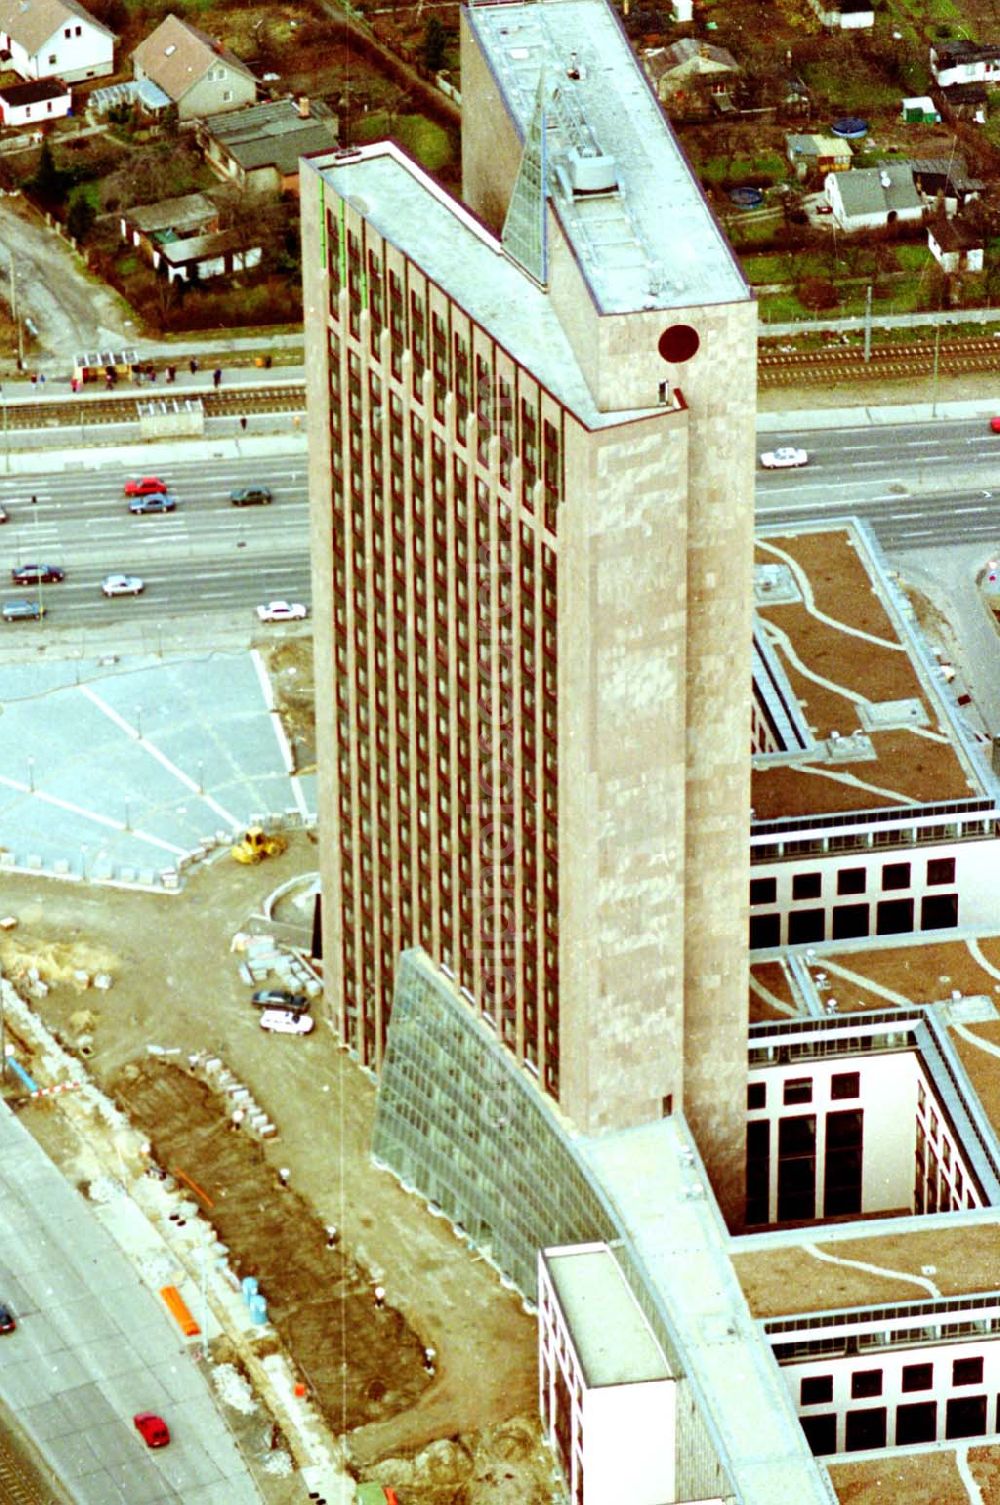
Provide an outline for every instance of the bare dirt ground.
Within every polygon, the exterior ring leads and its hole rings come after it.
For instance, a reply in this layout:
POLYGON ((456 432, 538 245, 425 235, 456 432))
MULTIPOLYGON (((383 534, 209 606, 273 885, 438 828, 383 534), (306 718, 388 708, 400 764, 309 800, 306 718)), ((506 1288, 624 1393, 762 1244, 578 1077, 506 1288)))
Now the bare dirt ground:
MULTIPOLYGON (((407 1505, 543 1505, 551 1498, 550 1457, 541 1446, 535 1421, 535 1323, 485 1266, 367 1157, 375 1087, 342 1052, 322 1020, 309 1039, 265 1036, 228 944, 267 893, 295 874, 313 872, 317 855, 309 835, 298 833, 284 856, 254 869, 221 858, 197 871, 177 897, 106 891, 4 876, 2 910, 18 919, 17 929, 0 934, 0 964, 9 977, 34 967, 51 988, 34 1006, 69 1050, 86 1044, 88 1070, 148 1134, 164 1167, 182 1170, 200 1189, 201 1211, 216 1227, 238 1271, 257 1274, 275 1330, 335 1434, 345 1433, 358 1472, 398 1486, 407 1505), (210 1092, 184 1069, 185 1057, 202 1048, 221 1056, 278 1126, 280 1138, 262 1145, 228 1129, 231 1104, 210 1092), (85 987, 78 973, 109 972, 113 986, 106 993, 85 987), (425 1344, 438 1353, 433 1379, 422 1369, 425 1344), (149 1044, 180 1051, 179 1057, 149 1058, 149 1044), (326 1248, 327 1224, 341 1232, 337 1250, 326 1248), (372 1299, 375 1281, 387 1291, 384 1310, 372 1299), (278 1167, 291 1170, 289 1189, 280 1187, 278 1167)), ((59 1098, 25 1111, 25 1121, 75 1178, 72 1157, 56 1131, 59 1098)))

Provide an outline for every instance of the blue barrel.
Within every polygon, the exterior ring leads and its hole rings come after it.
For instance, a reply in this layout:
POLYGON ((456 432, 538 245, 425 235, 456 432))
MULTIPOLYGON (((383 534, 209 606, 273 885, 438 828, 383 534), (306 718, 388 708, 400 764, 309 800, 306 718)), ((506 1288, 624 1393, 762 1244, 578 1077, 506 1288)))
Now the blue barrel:
POLYGON ((249 1305, 258 1292, 258 1281, 256 1277, 250 1276, 242 1278, 241 1286, 244 1299, 249 1305))
POLYGON ((263 1295, 255 1294, 249 1299, 249 1307, 251 1320, 254 1325, 266 1325, 268 1320, 267 1313, 267 1300, 263 1295))

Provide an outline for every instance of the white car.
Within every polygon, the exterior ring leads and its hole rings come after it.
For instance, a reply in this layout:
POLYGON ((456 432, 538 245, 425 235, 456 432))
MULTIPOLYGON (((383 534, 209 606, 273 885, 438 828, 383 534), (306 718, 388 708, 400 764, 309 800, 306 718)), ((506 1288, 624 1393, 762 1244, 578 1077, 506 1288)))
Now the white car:
POLYGON ((106 597, 130 595, 137 596, 144 591, 144 582, 142 578, 121 574, 112 574, 105 577, 101 585, 102 594, 106 597))
POLYGON ((810 459, 808 453, 805 449, 789 446, 784 446, 772 451, 761 454, 760 459, 761 466, 766 469, 794 468, 806 465, 810 459))
POLYGON ((306 606, 300 603, 291 603, 283 601, 274 601, 257 606, 257 616, 261 622, 279 622, 304 620, 308 614, 306 606))
POLYGON ((313 1030, 315 1021, 310 1015, 303 1013, 297 1014, 282 1010, 265 1009, 260 1016, 259 1022, 262 1029, 274 1032, 299 1035, 305 1035, 313 1030))

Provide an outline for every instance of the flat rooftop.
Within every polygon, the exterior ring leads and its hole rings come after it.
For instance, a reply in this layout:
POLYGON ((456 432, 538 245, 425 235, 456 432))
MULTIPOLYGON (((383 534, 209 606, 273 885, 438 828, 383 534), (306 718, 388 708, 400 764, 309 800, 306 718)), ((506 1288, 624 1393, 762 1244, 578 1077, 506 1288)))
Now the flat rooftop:
POLYGON ((588 1386, 593 1387, 640 1383, 672 1378, 672 1371, 661 1348, 639 1308, 615 1258, 606 1247, 545 1251, 544 1260, 566 1319, 588 1386))
POLYGON ((756 821, 948 802, 984 796, 982 781, 946 714, 942 689, 917 658, 917 648, 891 598, 891 589, 857 527, 842 526, 781 534, 760 531, 755 556, 759 567, 779 568, 786 589, 773 589, 766 600, 757 590, 757 620, 814 743, 812 749, 791 752, 789 758, 755 757, 752 778, 752 802, 756 821), (850 757, 850 738, 858 731, 866 741, 864 754, 850 757))
POLYGON ((266 102, 210 118, 204 124, 205 135, 224 145, 230 155, 248 172, 263 166, 273 166, 285 175, 297 173, 299 158, 330 151, 337 143, 337 124, 321 100, 309 105, 309 114, 302 115, 293 99, 284 99, 279 101, 266 102))
POLYGON ((466 309, 470 315, 589 428, 602 428, 663 409, 601 413, 595 406, 581 369, 548 297, 509 256, 498 240, 456 201, 451 198, 391 142, 379 142, 331 163, 303 163, 304 170, 317 172, 329 186, 366 217, 385 240, 397 247, 466 309))
POLYGON ((467 19, 523 141, 535 108, 541 75, 554 93, 548 113, 549 195, 602 314, 748 301, 751 294, 678 143, 613 12, 604 0, 540 0, 536 3, 468 5, 467 19), (560 170, 572 150, 584 158, 613 158, 618 192, 580 195, 570 191, 560 170))

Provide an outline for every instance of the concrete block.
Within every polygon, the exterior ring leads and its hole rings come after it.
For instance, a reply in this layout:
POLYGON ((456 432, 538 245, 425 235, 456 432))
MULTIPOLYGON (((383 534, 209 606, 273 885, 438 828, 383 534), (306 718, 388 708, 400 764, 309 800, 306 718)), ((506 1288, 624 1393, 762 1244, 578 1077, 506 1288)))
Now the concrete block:
POLYGON ((205 1071, 214 1074, 221 1070, 223 1064, 220 1058, 216 1056, 210 1056, 205 1059, 203 1063, 205 1071))
POLYGON ((63 876, 70 872, 70 864, 67 859, 56 859, 53 863, 53 872, 58 875, 63 876))
POLYGON ((177 871, 173 870, 166 870, 160 873, 160 878, 163 888, 169 890, 176 890, 179 886, 179 875, 177 871))
POLYGON ((248 1088, 237 1084, 234 1090, 230 1090, 230 1095, 233 1102, 244 1104, 249 1103, 251 1099, 251 1095, 248 1088))
POLYGON ((16 857, 14 853, 9 851, 0 852, 0 866, 7 868, 13 868, 16 864, 16 857))
POLYGON ((277 1137, 277 1130, 275 1126, 269 1123, 260 1129, 259 1132, 260 1137, 264 1138, 277 1137))
POLYGON ((248 986, 253 986, 254 980, 251 970, 246 963, 241 963, 239 969, 239 974, 240 980, 248 986))
POLYGON ((136 870, 131 867, 122 867, 119 872, 119 878, 121 882, 131 884, 136 882, 136 870))
POLYGON ((153 869, 147 868, 139 870, 139 883, 148 888, 154 886, 155 880, 155 874, 153 869))
POLYGON ((25 866, 33 870, 40 870, 43 865, 41 856, 37 854, 29 854, 26 858, 25 866))

